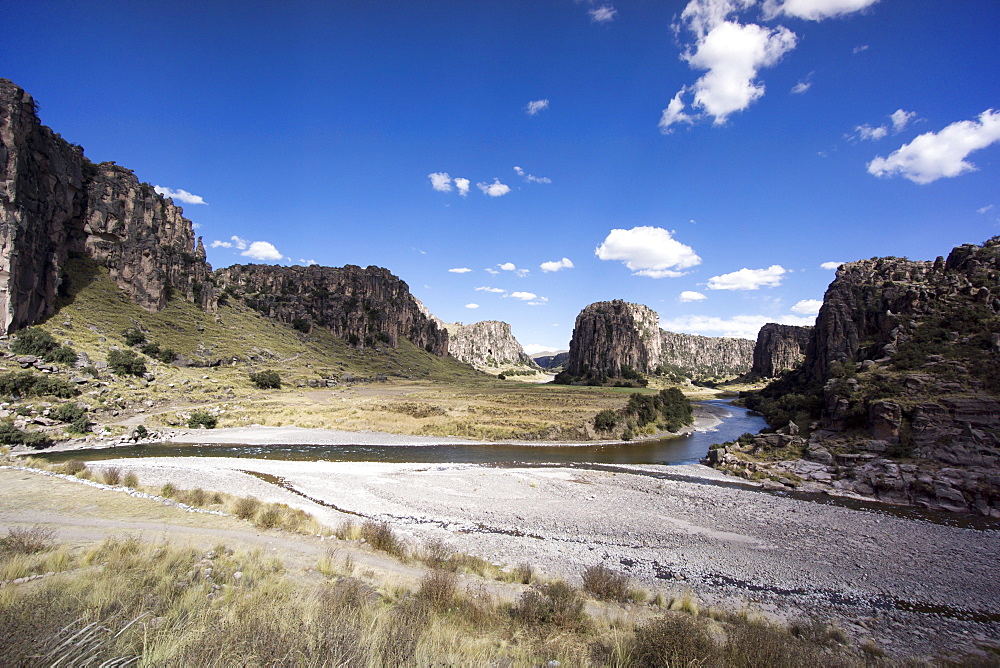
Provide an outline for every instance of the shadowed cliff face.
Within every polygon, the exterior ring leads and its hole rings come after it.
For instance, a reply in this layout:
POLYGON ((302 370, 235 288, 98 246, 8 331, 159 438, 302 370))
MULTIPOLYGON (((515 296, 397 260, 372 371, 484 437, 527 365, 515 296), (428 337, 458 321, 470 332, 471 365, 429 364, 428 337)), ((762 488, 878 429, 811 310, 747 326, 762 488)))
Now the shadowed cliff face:
POLYGON ((39 123, 32 97, 8 80, 0 79, 0 331, 7 333, 38 321, 52 312, 62 278, 62 268, 71 253, 87 254, 108 269, 115 283, 144 309, 161 310, 172 291, 211 309, 214 305, 212 286, 206 281, 211 269, 205 262, 204 249, 194 236, 191 224, 171 201, 156 194, 150 185, 140 183, 131 171, 107 162, 96 166, 83 156, 83 151, 39 123))
POLYGON ((536 367, 535 363, 524 351, 522 347, 514 337, 508 323, 497 321, 484 321, 466 325, 458 324, 448 325, 449 339, 449 352, 452 357, 481 369, 491 368, 502 370, 512 366, 523 366, 536 367))
POLYGON ((572 376, 607 377, 622 377, 622 367, 629 367, 640 373, 653 373, 660 363, 661 345, 657 314, 646 306, 615 300, 608 302, 599 302, 587 306, 577 317, 570 346, 567 370, 572 376))
POLYGON ((784 371, 798 368, 803 362, 811 333, 813 328, 772 323, 767 323, 760 330, 753 352, 752 374, 762 378, 776 378, 784 371))
POLYGON ((712 377, 730 377, 746 373, 750 367, 754 341, 738 338, 710 337, 677 333, 660 330, 662 347, 661 362, 676 367, 694 379, 712 377))
POLYGON ((401 336, 436 355, 442 356, 448 354, 448 333, 424 312, 410 293, 406 283, 385 269, 371 266, 364 269, 350 265, 340 268, 315 266, 305 267, 295 266, 236 265, 216 271, 213 277, 221 290, 243 300, 249 306, 269 317, 307 331, 313 325, 325 326, 336 335, 356 345, 374 346, 380 344, 396 346, 401 336))

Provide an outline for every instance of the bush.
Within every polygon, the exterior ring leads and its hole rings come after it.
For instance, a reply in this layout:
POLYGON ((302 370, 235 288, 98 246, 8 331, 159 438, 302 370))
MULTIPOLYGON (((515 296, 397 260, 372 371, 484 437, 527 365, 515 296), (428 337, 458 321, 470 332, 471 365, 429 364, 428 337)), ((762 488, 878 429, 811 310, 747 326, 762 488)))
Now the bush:
POLYGON ((582 575, 584 590, 592 594, 598 599, 624 602, 630 599, 629 578, 625 575, 614 571, 602 564, 586 567, 582 575))
POLYGON ((704 623, 689 615, 677 613, 668 613, 634 629, 634 647, 632 653, 635 666, 652 668, 661 666, 718 665, 718 650, 704 623))
POLYGON ((36 525, 29 527, 23 528, 18 527, 10 528, 6 536, 0 539, 0 554, 21 555, 33 554, 47 550, 54 546, 55 531, 36 525))
POLYGON ((145 364, 134 350, 119 350, 115 349, 110 351, 107 356, 107 361, 113 372, 120 376, 143 376, 147 371, 145 364))
POLYGON ((239 498, 235 501, 233 508, 233 514, 242 519, 247 520, 252 518, 256 515, 261 503, 257 498, 247 496, 239 498))
POLYGON ((79 390, 67 381, 50 375, 37 374, 27 371, 17 373, 9 372, 0 375, 0 395, 14 397, 41 396, 52 396, 60 398, 70 398, 79 394, 79 390))
POLYGON ((16 445, 21 444, 36 449, 46 448, 52 445, 52 441, 44 434, 39 432, 27 432, 17 429, 11 420, 0 421, 0 444, 9 445, 16 445))
POLYGON ((535 585, 523 594, 513 609, 514 617, 526 625, 550 624, 561 627, 571 627, 580 625, 584 618, 584 601, 577 590, 564 581, 559 580, 546 584, 535 585))
POLYGON ((251 373, 249 376, 250 381, 260 389, 280 389, 281 385, 281 379, 278 373, 272 370, 259 371, 261 372, 251 373))
POLYGON ((600 431, 611 431, 617 426, 619 419, 615 411, 609 409, 605 409, 596 414, 594 421, 594 428, 600 431))
POLYGON ((87 418, 86 414, 84 414, 72 421, 69 426, 69 431, 79 434, 83 434, 87 433, 91 430, 92 422, 87 418))
POLYGON ((49 332, 36 327, 28 327, 18 332, 15 339, 11 345, 10 351, 18 355, 32 355, 38 357, 44 357, 53 350, 60 346, 49 332))
POLYGON ((66 366, 70 366, 76 363, 78 355, 74 349, 67 345, 63 345, 56 348, 44 356, 45 361, 58 363, 66 366))
POLYGON ((121 485, 131 488, 137 488, 139 483, 138 478, 135 472, 129 471, 123 476, 121 485))
POLYGON ((212 429, 217 426, 218 418, 210 413, 198 410, 191 413, 188 422, 188 427, 194 429, 198 428, 202 426, 207 429, 212 429))
POLYGON ((125 340, 126 345, 130 346, 134 346, 145 343, 147 339, 145 334, 137 328, 133 328, 122 331, 122 335, 125 340))
POLYGON ((75 475, 81 472, 87 468, 85 463, 79 460, 69 460, 62 465, 59 472, 70 475, 75 475))
POLYGON ((418 599, 425 602, 435 609, 445 610, 453 605, 457 591, 457 575, 453 572, 440 569, 432 569, 422 578, 417 594, 418 599))
POLYGON ((122 477, 121 468, 114 466, 103 469, 102 474, 102 480, 106 485, 115 486, 120 485, 122 477))
POLYGON ((154 356, 157 360, 165 364, 169 364, 175 361, 178 356, 177 352, 170 348, 163 348, 154 356))
POLYGON ((387 523, 368 520, 363 523, 361 527, 361 535, 364 540, 374 548, 399 557, 403 556, 404 550, 404 546, 387 523))
POLYGON ((87 411, 84 407, 74 403, 66 403, 57 407, 51 414, 54 418, 64 422, 71 423, 85 415, 87 411))

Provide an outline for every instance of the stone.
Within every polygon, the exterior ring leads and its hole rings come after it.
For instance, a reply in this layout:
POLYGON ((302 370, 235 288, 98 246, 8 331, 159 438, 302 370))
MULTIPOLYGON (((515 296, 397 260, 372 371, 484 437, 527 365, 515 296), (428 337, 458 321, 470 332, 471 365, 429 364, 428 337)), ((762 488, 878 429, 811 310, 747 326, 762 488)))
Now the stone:
POLYGON ((508 323, 497 321, 483 321, 467 325, 459 323, 445 325, 449 335, 449 354, 457 360, 467 363, 480 370, 504 370, 514 367, 525 367, 531 370, 539 369, 532 358, 525 353, 521 345, 514 337, 508 323))
POLYGON ((810 335, 813 328, 772 323, 766 323, 759 332, 753 349, 751 374, 761 378, 776 378, 785 371, 797 368, 803 363, 810 335))

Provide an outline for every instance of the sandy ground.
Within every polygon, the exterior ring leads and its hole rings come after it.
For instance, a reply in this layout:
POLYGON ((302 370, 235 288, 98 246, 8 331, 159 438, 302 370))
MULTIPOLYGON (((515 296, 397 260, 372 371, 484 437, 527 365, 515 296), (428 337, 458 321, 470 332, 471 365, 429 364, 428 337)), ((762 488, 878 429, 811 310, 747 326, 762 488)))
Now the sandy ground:
POLYGON ((108 460, 94 466, 114 466, 136 472, 144 485, 172 482, 182 488, 200 487, 284 502, 310 511, 329 524, 369 518, 387 522, 415 543, 436 537, 458 550, 510 565, 526 562, 545 573, 578 581, 583 567, 600 562, 627 573, 646 588, 673 595, 691 589, 704 602, 737 609, 748 603, 778 617, 791 618, 812 614, 837 619, 854 638, 871 638, 895 656, 962 650, 1000 641, 1000 532, 966 529, 778 496, 722 483, 726 477, 701 465, 622 467, 615 471, 552 467, 507 468, 462 464, 424 465, 414 464, 274 461, 239 458, 153 458, 108 460))

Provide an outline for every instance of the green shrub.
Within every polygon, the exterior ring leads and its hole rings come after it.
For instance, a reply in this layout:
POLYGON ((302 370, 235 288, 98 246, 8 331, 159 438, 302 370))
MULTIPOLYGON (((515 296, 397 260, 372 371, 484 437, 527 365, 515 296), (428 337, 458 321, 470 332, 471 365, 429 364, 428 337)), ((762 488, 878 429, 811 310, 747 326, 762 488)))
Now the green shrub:
POLYGON ((250 381, 259 389, 280 389, 281 385, 281 379, 278 373, 272 370, 261 371, 249 374, 250 381))
POLYGON ((35 396, 52 396, 60 398, 70 398, 79 394, 75 386, 60 378, 43 374, 35 374, 29 371, 15 373, 11 372, 0 374, 0 396, 20 397, 35 396))
POLYGON ((134 346, 145 343, 147 339, 145 334, 137 328, 133 328, 122 331, 122 335, 125 340, 126 345, 130 346, 134 346))
POLYGON ((64 422, 70 423, 85 415, 87 411, 84 407, 76 403, 66 403, 57 407, 51 414, 54 418, 64 422))
POLYGON ((594 421, 594 428, 600 431, 611 431, 616 427, 619 421, 619 418, 615 411, 609 409, 605 409, 596 414, 594 421))
POLYGON ((188 427, 194 429, 198 428, 202 426, 207 429, 212 429, 217 426, 218 418, 214 415, 205 411, 198 410, 191 413, 188 422, 188 427))
POLYGON ((51 334, 44 330, 36 327, 29 327, 17 332, 16 337, 11 345, 10 351, 18 355, 32 355, 38 357, 44 357, 59 346, 51 334))
POLYGON ((155 356, 156 359, 162 363, 169 364, 175 361, 179 354, 174 350, 170 348, 162 348, 155 356))
POLYGON ((9 445, 16 445, 21 444, 36 449, 40 449, 51 446, 52 442, 45 434, 38 432, 27 432, 17 429, 11 420, 0 421, 0 444, 9 445))
POLYGON ((44 356, 44 360, 51 362, 58 363, 66 366, 70 366, 76 363, 78 355, 74 349, 67 345, 62 345, 54 349, 44 356))
POLYGON ((109 365, 116 374, 120 376, 143 376, 147 371, 145 364, 135 351, 129 350, 119 350, 115 349, 108 352, 107 359, 109 365))
POLYGON ((91 429, 92 423, 85 414, 72 421, 69 425, 69 431, 74 433, 81 434, 88 433, 91 429))

